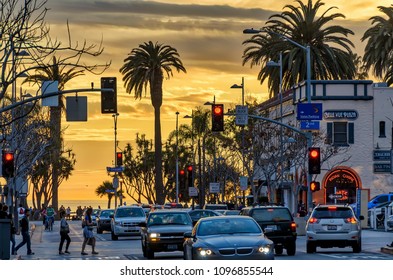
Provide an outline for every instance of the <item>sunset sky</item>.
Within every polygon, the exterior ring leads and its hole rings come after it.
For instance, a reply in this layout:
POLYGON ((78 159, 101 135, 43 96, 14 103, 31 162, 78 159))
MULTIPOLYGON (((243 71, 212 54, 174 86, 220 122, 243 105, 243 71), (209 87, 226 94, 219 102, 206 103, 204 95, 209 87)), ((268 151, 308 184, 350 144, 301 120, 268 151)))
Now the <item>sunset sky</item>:
MULTIPOLYGON (((187 70, 187 74, 175 72, 173 78, 163 81, 164 99, 161 109, 162 137, 164 142, 170 132, 176 128, 176 111, 179 111, 179 124, 191 122, 182 118, 194 109, 215 98, 217 102, 230 106, 241 102, 241 89, 229 89, 233 83, 240 84, 243 76, 245 80, 245 97, 251 96, 259 101, 264 101, 267 97, 267 86, 259 84, 257 77, 258 69, 242 65, 243 42, 248 36, 241 33, 244 28, 261 28, 270 15, 280 13, 286 4, 298 5, 295 1, 281 0, 200 0, 195 2, 178 0, 157 1, 129 0, 82 0, 48 0, 46 7, 50 9, 46 19, 51 28, 51 35, 66 43, 66 22, 69 22, 73 39, 81 42, 85 39, 90 43, 98 43, 103 39, 104 53, 90 62, 97 65, 111 60, 111 66, 102 76, 110 77, 115 76, 118 80, 118 110, 119 114, 117 135, 122 149, 127 142, 133 142, 136 137, 136 133, 145 134, 148 139, 154 139, 154 116, 149 95, 141 100, 135 100, 133 96, 125 93, 119 71, 124 59, 131 50, 144 42, 151 41, 169 45, 176 48, 187 70)), ((72 177, 61 185, 58 201, 73 199, 98 199, 93 191, 104 181, 110 179, 105 168, 113 165, 114 151, 114 122, 111 114, 101 115, 100 110, 100 93, 88 93, 88 122, 73 123, 63 120, 63 128, 67 127, 64 143, 76 153, 77 161, 72 177)), ((343 13, 347 18, 334 22, 354 31, 356 35, 350 37, 356 47, 355 52, 362 55, 365 44, 359 40, 366 29, 371 27, 370 16, 383 14, 378 11, 377 6, 390 6, 392 1, 324 0, 325 5, 319 11, 326 11, 329 7, 336 6, 330 13, 343 13)), ((96 87, 100 86, 100 76, 86 75, 78 78, 67 84, 66 89, 79 88, 89 88, 92 81, 96 87)))

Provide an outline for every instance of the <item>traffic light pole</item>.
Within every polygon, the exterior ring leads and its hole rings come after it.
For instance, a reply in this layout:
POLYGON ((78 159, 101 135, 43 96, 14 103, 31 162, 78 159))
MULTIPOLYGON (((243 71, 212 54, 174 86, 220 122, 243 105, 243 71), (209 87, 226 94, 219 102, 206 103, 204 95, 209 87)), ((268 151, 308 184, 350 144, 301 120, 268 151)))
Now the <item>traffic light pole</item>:
MULTIPOLYGON (((115 114, 112 115, 112 116, 114 119, 114 157, 115 157, 114 161, 114 165, 117 166, 117 119, 119 114, 117 113, 115 114)), ((117 202, 118 198, 117 187, 119 186, 112 186, 114 187, 115 205, 115 210, 117 207, 117 202)), ((116 172, 114 176, 116 178, 118 178, 118 172, 116 172)), ((116 179, 115 181, 117 181, 116 179)))

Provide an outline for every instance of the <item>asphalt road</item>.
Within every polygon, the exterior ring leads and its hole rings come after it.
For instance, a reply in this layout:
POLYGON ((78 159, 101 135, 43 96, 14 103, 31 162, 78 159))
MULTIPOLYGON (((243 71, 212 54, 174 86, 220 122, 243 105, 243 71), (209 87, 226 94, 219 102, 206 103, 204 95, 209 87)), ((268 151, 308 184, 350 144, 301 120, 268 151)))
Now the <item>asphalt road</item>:
MULTIPOLYGON (((96 234, 97 243, 96 250, 100 253, 97 255, 91 255, 91 247, 87 245, 88 256, 81 256, 81 248, 83 240, 81 222, 79 221, 70 221, 70 236, 72 241, 69 250, 71 255, 58 255, 58 247, 60 239, 59 230, 59 221, 55 222, 53 232, 45 231, 41 221, 34 221, 30 223, 35 225, 35 229, 32 235, 32 249, 36 255, 26 255, 26 247, 21 248, 16 256, 11 256, 11 259, 54 260, 145 260, 142 254, 140 237, 121 237, 116 241, 112 241, 110 232, 105 232, 102 234, 96 234)), ((377 231, 365 229, 362 232, 362 252, 357 254, 352 253, 352 248, 337 248, 325 249, 317 248, 316 254, 306 254, 305 236, 299 236, 297 242, 297 251, 295 256, 289 256, 285 254, 275 256, 276 260, 393 260, 393 254, 382 252, 381 248, 387 244, 392 242, 393 236, 392 232, 377 231)), ((182 252, 164 252, 155 254, 155 259, 159 260, 168 259, 182 259, 182 252)), ((22 237, 17 235, 16 239, 17 245, 22 237)))

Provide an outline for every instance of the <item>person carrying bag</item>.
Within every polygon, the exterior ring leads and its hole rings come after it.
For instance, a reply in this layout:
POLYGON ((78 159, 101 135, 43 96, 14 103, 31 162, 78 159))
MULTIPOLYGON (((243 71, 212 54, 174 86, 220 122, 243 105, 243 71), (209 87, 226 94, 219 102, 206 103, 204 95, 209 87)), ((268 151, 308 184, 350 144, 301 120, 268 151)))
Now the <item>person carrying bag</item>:
POLYGON ((71 243, 71 239, 69 235, 70 230, 69 227, 68 223, 66 219, 66 214, 63 210, 62 212, 60 212, 61 221, 60 222, 60 238, 59 251, 59 255, 61 255, 65 253, 68 254, 70 254, 70 252, 68 251, 70 243, 71 243), (66 241, 66 245, 65 252, 62 251, 64 241, 66 241))
POLYGON ((89 254, 85 252, 85 248, 87 244, 92 246, 92 254, 97 254, 99 253, 95 251, 96 240, 94 236, 93 229, 93 225, 91 216, 92 212, 92 208, 88 208, 86 211, 86 214, 84 218, 84 222, 85 226, 83 228, 83 232, 84 240, 82 244, 82 250, 81 255, 85 255, 89 254))

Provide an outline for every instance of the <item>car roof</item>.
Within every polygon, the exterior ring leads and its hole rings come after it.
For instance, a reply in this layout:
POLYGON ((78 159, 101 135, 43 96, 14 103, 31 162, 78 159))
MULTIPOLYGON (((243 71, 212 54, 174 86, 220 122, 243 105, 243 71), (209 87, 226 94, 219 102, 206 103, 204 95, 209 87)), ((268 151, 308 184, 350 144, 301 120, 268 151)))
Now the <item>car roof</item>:
POLYGON ((187 215, 187 212, 181 209, 171 208, 173 209, 157 209, 153 211, 149 212, 149 214, 160 213, 169 213, 173 214, 176 213, 180 213, 184 214, 185 212, 187 215))
POLYGON ((248 219, 255 220, 252 217, 248 216, 237 215, 229 216, 222 215, 218 216, 213 216, 201 218, 200 220, 205 220, 210 219, 208 220, 225 219, 248 219))

